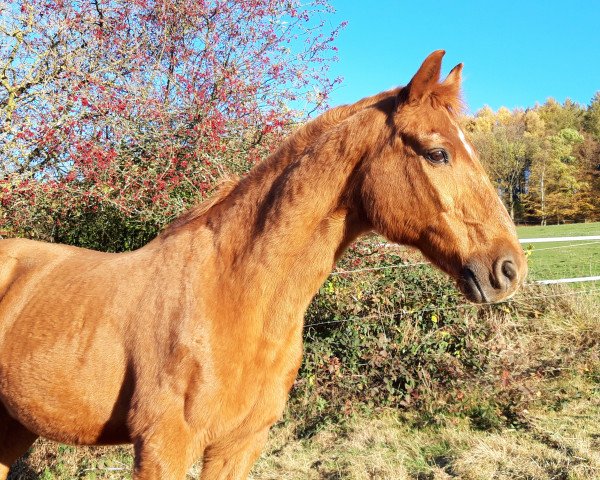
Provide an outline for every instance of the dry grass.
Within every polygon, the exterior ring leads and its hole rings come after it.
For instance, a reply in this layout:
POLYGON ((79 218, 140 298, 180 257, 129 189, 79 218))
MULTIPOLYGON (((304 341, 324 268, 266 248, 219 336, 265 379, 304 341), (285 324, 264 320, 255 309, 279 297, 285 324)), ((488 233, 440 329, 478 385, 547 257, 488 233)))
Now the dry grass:
POLYGON ((76 447, 58 444, 44 439, 39 439, 27 455, 14 465, 8 480, 32 480, 36 479, 49 480, 85 479, 90 480, 111 480, 131 478, 131 470, 133 462, 132 453, 132 448, 128 446, 110 447, 76 447))
POLYGON ((334 427, 321 431, 308 440, 298 441, 294 439, 293 428, 288 426, 278 430, 275 439, 254 469, 252 476, 252 480, 285 479, 369 479, 373 478, 388 479, 408 478, 408 473, 404 465, 406 458, 404 450, 405 433, 399 424, 384 420, 372 420, 357 421, 350 427, 342 431, 334 427))
POLYGON ((485 432, 474 429, 467 420, 450 418, 443 427, 410 428, 411 422, 394 412, 381 412, 378 419, 354 418, 343 429, 333 426, 304 441, 295 441, 291 426, 279 429, 269 448, 253 471, 252 480, 297 479, 341 479, 356 480, 379 479, 448 479, 453 478, 469 480, 512 479, 546 480, 557 479, 587 480, 600 478, 600 395, 593 384, 581 384, 567 387, 578 392, 579 397, 564 404, 560 412, 541 408, 529 414, 530 427, 519 430, 504 429, 498 432, 485 432))

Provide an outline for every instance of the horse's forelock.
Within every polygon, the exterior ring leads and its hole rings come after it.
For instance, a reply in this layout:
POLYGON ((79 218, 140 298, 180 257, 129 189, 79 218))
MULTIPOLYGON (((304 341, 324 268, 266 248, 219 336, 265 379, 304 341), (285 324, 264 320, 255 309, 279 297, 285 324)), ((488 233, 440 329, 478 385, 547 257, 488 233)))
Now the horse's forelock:
POLYGON ((442 84, 440 84, 431 94, 432 101, 437 108, 445 108, 455 116, 460 116, 465 112, 466 106, 460 94, 457 94, 454 89, 442 84))

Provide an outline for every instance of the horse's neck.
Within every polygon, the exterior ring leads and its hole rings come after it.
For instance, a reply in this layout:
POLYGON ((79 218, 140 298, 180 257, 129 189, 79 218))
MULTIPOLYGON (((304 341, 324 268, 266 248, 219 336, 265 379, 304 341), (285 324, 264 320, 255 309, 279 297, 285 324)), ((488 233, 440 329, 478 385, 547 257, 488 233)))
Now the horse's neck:
POLYGON ((336 259, 350 242, 368 227, 361 218, 358 205, 352 204, 353 174, 363 153, 358 139, 340 129, 317 142, 311 153, 299 155, 289 153, 295 150, 285 148, 252 171, 220 206, 208 215, 207 224, 213 229, 221 263, 230 275, 235 276, 237 285, 241 291, 236 293, 252 302, 277 300, 278 304, 287 304, 291 310, 302 310, 331 270, 336 259))

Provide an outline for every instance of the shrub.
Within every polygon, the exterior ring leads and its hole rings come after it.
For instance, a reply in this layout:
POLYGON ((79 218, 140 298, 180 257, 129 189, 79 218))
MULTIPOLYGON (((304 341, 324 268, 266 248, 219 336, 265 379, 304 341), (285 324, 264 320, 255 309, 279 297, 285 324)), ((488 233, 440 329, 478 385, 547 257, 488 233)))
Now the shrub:
POLYGON ((304 362, 292 394, 290 410, 295 418, 307 418, 299 434, 308 434, 324 421, 340 421, 357 411, 388 407, 409 411, 416 422, 443 422, 447 414, 468 417, 473 427, 488 430, 506 425, 520 427, 526 407, 538 398, 541 381, 583 362, 599 349, 600 327, 594 323, 580 298, 575 303, 573 290, 526 286, 526 303, 521 297, 496 305, 475 306, 466 303, 448 277, 427 265, 406 265, 407 253, 401 249, 394 250, 377 248, 374 240, 367 240, 350 251, 339 268, 344 272, 349 266, 358 271, 352 273, 333 273, 313 300, 306 317, 304 362), (562 324, 554 323, 560 317, 562 324))

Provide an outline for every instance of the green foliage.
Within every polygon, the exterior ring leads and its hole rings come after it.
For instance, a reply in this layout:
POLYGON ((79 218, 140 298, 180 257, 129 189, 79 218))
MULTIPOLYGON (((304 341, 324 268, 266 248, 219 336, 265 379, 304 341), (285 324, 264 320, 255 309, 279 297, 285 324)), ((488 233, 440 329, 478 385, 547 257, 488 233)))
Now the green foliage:
POLYGON ((542 106, 537 108, 541 117, 545 124, 547 130, 551 135, 565 129, 581 130, 585 111, 582 107, 568 99, 562 105, 550 97, 542 106))
POLYGON ((592 135, 596 141, 600 141, 600 91, 595 94, 584 116, 583 125, 586 131, 592 135))
POLYGON ((341 408, 347 412, 352 410, 353 397, 359 394, 363 407, 385 406, 408 407, 421 402, 423 383, 434 381, 446 383, 458 369, 478 363, 477 353, 467 350, 466 329, 457 306, 461 301, 449 281, 428 266, 384 270, 375 275, 364 275, 358 279, 341 275, 332 276, 321 290, 309 309, 306 321, 306 360, 301 372, 302 383, 309 388, 303 392, 306 396, 301 400, 307 407, 314 406, 316 415, 341 408), (429 361, 433 358, 437 360, 434 365, 429 361))
POLYGON ((464 384, 484 367, 489 352, 483 347, 485 339, 490 335, 490 325, 484 321, 476 308, 466 304, 448 278, 428 265, 403 266, 402 255, 386 252, 364 256, 364 243, 351 250, 341 265, 368 269, 351 274, 340 273, 331 275, 311 304, 306 315, 304 362, 292 394, 291 409, 296 412, 301 411, 308 420, 301 434, 309 434, 326 420, 338 421, 356 412, 388 407, 421 412, 423 419, 434 419, 440 412, 457 409, 467 416, 483 417, 483 413, 465 402, 464 384))
POLYGON ((561 130, 556 134, 549 137, 550 144, 552 148, 554 157, 561 162, 565 164, 573 164, 576 160, 573 154, 573 147, 579 143, 583 142, 584 138, 577 130, 570 128, 566 128, 561 130))

